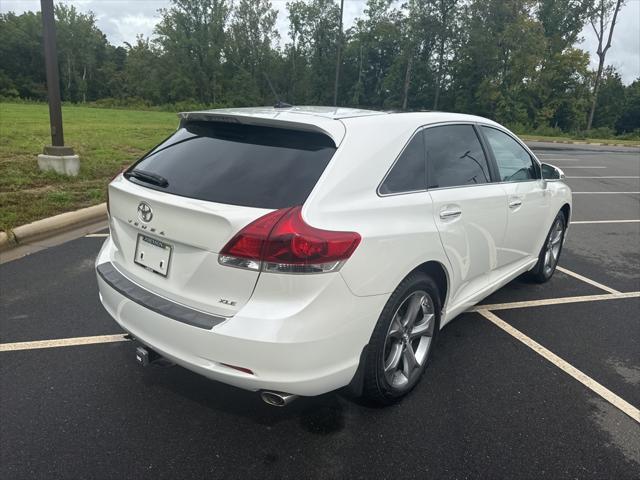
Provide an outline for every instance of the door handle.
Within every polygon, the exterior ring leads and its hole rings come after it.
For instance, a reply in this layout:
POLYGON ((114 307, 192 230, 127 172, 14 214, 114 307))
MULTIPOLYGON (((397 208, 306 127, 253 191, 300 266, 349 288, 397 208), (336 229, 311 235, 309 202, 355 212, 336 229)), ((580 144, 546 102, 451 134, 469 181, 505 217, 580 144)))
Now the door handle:
POLYGON ((510 209, 515 209, 521 206, 522 204, 522 199, 516 197, 511 199, 510 198, 508 205, 510 209))
POLYGON ((441 219, 449 219, 458 217, 462 214, 462 210, 458 208, 453 208, 449 209, 444 209, 440 211, 439 215, 441 219))

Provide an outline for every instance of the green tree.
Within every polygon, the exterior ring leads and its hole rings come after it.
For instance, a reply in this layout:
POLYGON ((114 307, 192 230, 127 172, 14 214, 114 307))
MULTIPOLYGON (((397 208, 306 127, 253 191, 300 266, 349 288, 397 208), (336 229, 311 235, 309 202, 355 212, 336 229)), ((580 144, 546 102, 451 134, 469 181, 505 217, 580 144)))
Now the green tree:
POLYGON ((466 38, 460 48, 456 63, 454 86, 456 99, 454 109, 491 117, 508 124, 525 124, 529 122, 530 98, 535 73, 541 62, 545 49, 545 42, 541 25, 531 14, 533 2, 525 0, 476 0, 466 11, 463 20, 462 28, 466 33, 466 38))
POLYGON ((230 3, 225 0, 171 0, 171 6, 167 9, 160 9, 161 21, 156 27, 157 44, 162 51, 161 69, 163 70, 163 88, 168 94, 168 100, 174 101, 192 98, 206 104, 215 104, 221 100, 221 88, 220 81, 223 49, 227 38, 225 30, 231 10, 230 3))
POLYGON ((104 34, 97 28, 95 16, 92 12, 86 13, 81 13, 73 6, 58 3, 55 8, 58 55, 60 77, 62 88, 61 93, 63 100, 78 102, 84 102, 98 98, 98 85, 97 71, 105 60, 108 43, 104 34))
POLYGON ((613 129, 617 122, 621 114, 625 104, 625 88, 623 84, 619 73, 612 67, 606 67, 603 73, 599 91, 598 100, 593 121, 593 127, 603 127, 613 129))
POLYGON ((348 50, 344 60, 357 66, 355 82, 350 90, 350 103, 357 106, 369 106, 377 108, 397 108, 401 106, 401 98, 404 79, 402 66, 406 64, 408 58, 405 25, 403 23, 403 14, 398 10, 391 7, 391 0, 369 0, 364 11, 364 17, 357 19, 354 26, 346 34, 358 48, 348 50))
POLYGON ((585 95, 589 95, 582 86, 588 81, 588 56, 573 47, 579 39, 578 35, 584 26, 593 4, 593 0, 538 0, 534 15, 542 27, 545 39, 546 52, 536 73, 532 93, 530 116, 534 126, 542 126, 551 124, 565 128, 580 129, 582 122, 581 115, 585 108, 585 95))
POLYGON ((228 69, 229 75, 224 77, 234 79, 226 85, 230 97, 230 103, 234 105, 259 104, 263 103, 266 98, 272 99, 272 94, 268 85, 271 80, 271 67, 277 54, 273 49, 279 37, 276 27, 277 12, 273 8, 270 0, 240 0, 233 11, 229 29, 228 41, 225 50, 225 57, 228 63, 228 69))
POLYGON ((290 61, 293 71, 291 92, 295 102, 299 103, 299 99, 304 99, 304 103, 331 105, 333 98, 333 91, 332 86, 335 79, 335 61, 340 33, 339 29, 340 17, 339 7, 331 0, 311 0, 307 2, 302 0, 297 0, 287 4, 290 23, 291 46, 288 50, 291 56, 290 61))
POLYGON ((0 95, 7 97, 18 97, 44 100, 46 95, 42 35, 42 21, 40 13, 28 12, 19 15, 9 12, 0 16, 0 95))
POLYGON ((447 75, 450 69, 454 51, 457 46, 456 39, 460 37, 459 18, 461 12, 459 0, 437 0, 435 11, 436 22, 435 27, 437 37, 437 72, 435 80, 435 88, 433 105, 433 109, 437 110, 439 106, 440 94, 443 87, 447 75))
POLYGON ((640 77, 633 82, 633 83, 626 87, 625 92, 625 102, 615 126, 618 133, 629 133, 633 132, 640 133, 640 77))
POLYGON ((126 58, 123 75, 124 83, 124 90, 123 94, 127 97, 132 97, 152 104, 156 104, 166 102, 167 98, 163 93, 159 87, 161 83, 159 70, 161 53, 148 38, 138 35, 134 45, 126 43, 126 58))

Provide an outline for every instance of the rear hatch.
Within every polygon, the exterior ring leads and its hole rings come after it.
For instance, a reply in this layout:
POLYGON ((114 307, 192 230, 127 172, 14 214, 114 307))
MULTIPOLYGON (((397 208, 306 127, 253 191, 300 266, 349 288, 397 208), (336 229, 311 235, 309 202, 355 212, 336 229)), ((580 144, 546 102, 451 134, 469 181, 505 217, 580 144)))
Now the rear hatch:
POLYGON ((218 253, 235 234, 252 221, 275 209, 303 204, 336 150, 334 142, 325 134, 282 128, 210 121, 183 121, 177 132, 116 179, 109 186, 110 232, 117 249, 113 262, 121 272, 145 288, 171 300, 205 312, 228 316, 235 314, 250 298, 260 272, 219 265, 218 253))

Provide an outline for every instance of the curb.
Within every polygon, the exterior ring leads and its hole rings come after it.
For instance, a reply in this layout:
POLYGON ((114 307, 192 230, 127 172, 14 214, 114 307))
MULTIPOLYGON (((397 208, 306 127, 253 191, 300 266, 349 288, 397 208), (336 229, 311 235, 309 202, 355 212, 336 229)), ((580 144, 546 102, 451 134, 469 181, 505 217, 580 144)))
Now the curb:
POLYGON ((17 227, 11 231, 5 232, 0 232, 0 251, 6 251, 21 245, 40 240, 90 224, 96 223, 107 218, 107 213, 106 202, 98 205, 60 214, 17 227))

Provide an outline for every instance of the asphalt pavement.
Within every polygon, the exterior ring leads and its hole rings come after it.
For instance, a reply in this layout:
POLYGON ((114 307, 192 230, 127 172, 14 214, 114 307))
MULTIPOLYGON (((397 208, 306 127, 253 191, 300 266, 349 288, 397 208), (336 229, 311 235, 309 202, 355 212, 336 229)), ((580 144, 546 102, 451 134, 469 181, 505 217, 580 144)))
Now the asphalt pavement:
POLYGON ((640 297, 633 292, 640 292, 640 151, 626 148, 534 144, 541 159, 563 169, 575 194, 573 222, 560 262, 562 268, 548 284, 538 286, 520 277, 489 297, 473 312, 463 314, 443 329, 425 377, 409 397, 389 408, 374 408, 337 392, 313 398, 302 398, 281 410, 262 403, 258 395, 208 380, 179 367, 138 367, 134 360, 135 343, 127 341, 56 347, 27 342, 122 333, 99 303, 93 263, 104 236, 78 238, 0 265, 0 478, 174 479, 181 478, 421 478, 640 479, 640 422, 632 417, 640 407, 640 297), (25 348, 11 351, 18 343, 25 348))

